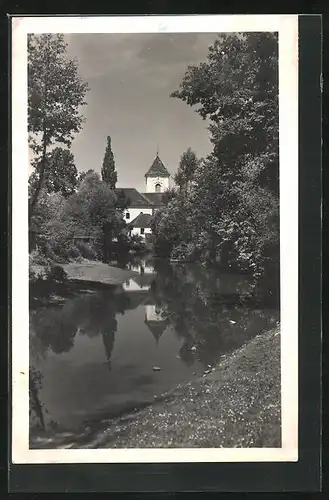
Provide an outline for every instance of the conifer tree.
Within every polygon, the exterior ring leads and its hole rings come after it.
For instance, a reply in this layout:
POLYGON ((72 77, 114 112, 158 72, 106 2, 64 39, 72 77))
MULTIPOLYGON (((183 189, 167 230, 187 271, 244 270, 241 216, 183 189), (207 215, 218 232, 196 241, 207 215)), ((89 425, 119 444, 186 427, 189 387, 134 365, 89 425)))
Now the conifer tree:
POLYGON ((116 184, 117 180, 117 173, 115 169, 115 162, 114 157, 111 146, 111 138, 109 135, 107 138, 107 143, 105 152, 101 171, 102 179, 105 182, 112 188, 110 189, 115 189, 116 184))

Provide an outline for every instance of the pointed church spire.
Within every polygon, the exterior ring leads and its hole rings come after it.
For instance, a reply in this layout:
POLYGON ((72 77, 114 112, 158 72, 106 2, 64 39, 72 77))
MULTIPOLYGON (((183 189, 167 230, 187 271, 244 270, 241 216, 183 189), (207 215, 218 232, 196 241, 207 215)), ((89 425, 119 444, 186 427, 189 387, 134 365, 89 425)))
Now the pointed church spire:
POLYGON ((159 157, 159 143, 157 143, 157 149, 156 156, 159 157))
POLYGON ((145 175, 147 177, 170 177, 170 174, 164 165, 159 156, 159 148, 157 148, 157 154, 151 166, 145 175))

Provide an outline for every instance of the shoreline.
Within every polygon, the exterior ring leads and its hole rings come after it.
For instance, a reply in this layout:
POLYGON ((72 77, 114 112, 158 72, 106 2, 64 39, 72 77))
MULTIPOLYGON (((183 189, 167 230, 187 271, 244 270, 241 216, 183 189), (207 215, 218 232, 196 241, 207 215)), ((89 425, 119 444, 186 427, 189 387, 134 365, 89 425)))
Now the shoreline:
POLYGON ((53 267, 62 269, 66 274, 66 278, 62 281, 50 279, 42 279, 34 282, 30 282, 30 307, 61 305, 69 298, 82 293, 94 293, 101 289, 113 290, 117 287, 124 284, 127 280, 139 274, 134 271, 119 268, 97 261, 85 261, 81 263, 73 262, 65 264, 53 263, 53 267))
POLYGON ((54 434, 50 437, 42 436, 31 436, 30 447, 34 449, 69 448, 161 448, 176 447, 180 448, 203 447, 281 447, 281 420, 280 397, 281 390, 280 367, 280 327, 260 333, 237 350, 221 359, 214 371, 202 377, 179 385, 141 409, 110 419, 100 422, 97 429, 88 428, 82 433, 63 432, 54 434))
POLYGON ((128 279, 138 275, 138 273, 134 271, 123 269, 98 261, 86 261, 79 263, 75 262, 64 264, 56 264, 56 266, 61 267, 67 275, 67 281, 73 281, 91 283, 97 283, 107 285, 114 285, 114 286, 122 284, 128 279))

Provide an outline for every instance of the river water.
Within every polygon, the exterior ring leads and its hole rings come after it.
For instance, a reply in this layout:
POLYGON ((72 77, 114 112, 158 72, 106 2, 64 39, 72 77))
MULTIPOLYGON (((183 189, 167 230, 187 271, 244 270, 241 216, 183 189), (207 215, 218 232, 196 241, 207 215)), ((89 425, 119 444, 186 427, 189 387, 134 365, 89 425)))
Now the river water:
POLYGON ((87 293, 81 291, 61 305, 34 308, 30 310, 30 432, 77 430, 149 403, 157 397, 182 382, 198 377, 208 371, 225 355, 233 351, 260 332, 274 327, 279 319, 278 305, 270 301, 266 306, 250 307, 238 298, 249 291, 251 277, 206 270, 193 264, 172 264, 156 261, 139 260, 125 265, 137 273, 135 277, 126 281, 123 285, 87 293))

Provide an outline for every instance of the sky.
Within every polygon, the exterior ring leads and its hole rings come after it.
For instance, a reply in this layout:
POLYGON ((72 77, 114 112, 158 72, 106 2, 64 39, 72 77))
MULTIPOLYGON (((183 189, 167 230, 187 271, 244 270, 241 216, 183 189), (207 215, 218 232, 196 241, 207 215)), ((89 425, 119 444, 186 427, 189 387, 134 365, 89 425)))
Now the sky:
POLYGON ((144 176, 154 159, 158 148, 160 157, 171 174, 176 172, 181 154, 190 146, 200 158, 211 151, 207 123, 189 106, 185 102, 170 97, 170 93, 178 88, 189 64, 198 64, 206 59, 209 47, 216 38, 216 34, 176 33, 172 34, 154 33, 152 34, 74 34, 66 35, 69 57, 77 57, 81 78, 89 83, 90 90, 87 95, 87 105, 82 109, 86 120, 83 129, 76 137, 72 145, 76 165, 79 171, 93 169, 100 172, 106 145, 106 137, 110 134, 118 177, 117 187, 134 187, 143 192, 145 185, 144 176))

